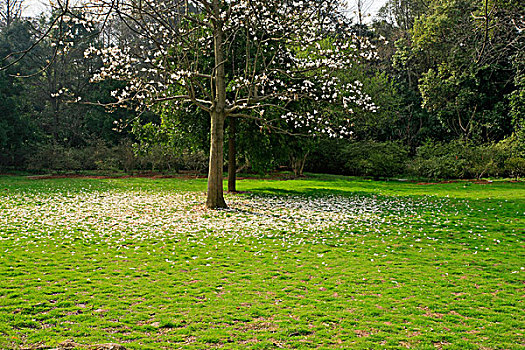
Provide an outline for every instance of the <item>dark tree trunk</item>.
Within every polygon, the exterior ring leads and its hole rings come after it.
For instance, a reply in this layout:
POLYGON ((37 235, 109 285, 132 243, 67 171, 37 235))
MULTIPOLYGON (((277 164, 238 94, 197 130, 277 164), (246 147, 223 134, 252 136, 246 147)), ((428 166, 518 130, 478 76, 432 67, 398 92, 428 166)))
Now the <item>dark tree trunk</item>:
POLYGON ((207 207, 212 209, 223 208, 227 208, 223 193, 223 156, 224 122, 224 116, 212 111, 211 116, 211 138, 209 164, 208 182, 207 197, 207 207))
POLYGON ((223 193, 223 152, 224 130, 224 124, 226 116, 226 95, 225 72, 224 65, 225 61, 223 49, 223 24, 220 15, 219 0, 213 0, 212 7, 215 17, 213 21, 213 26, 215 67, 212 82, 215 89, 213 105, 210 112, 211 120, 211 132, 208 183, 207 201, 206 206, 211 209, 227 208, 223 193))
POLYGON ((236 172, 237 168, 236 159, 236 122, 235 118, 230 117, 228 147, 229 145, 228 154, 228 192, 237 192, 236 187, 236 172))
POLYGON ((306 162, 307 157, 309 153, 308 150, 302 157, 300 156, 290 156, 291 164, 292 169, 294 173, 294 176, 297 177, 303 176, 304 169, 306 162))
POLYGON ((58 143, 59 133, 59 104, 57 98, 53 98, 52 100, 53 112, 53 139, 54 143, 58 143))

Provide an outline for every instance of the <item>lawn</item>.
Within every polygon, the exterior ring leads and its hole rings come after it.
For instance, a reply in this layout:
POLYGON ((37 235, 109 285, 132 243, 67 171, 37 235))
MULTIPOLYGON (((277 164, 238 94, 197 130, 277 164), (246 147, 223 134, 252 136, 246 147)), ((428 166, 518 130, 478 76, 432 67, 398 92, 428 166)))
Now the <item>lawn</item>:
POLYGON ((309 348, 340 349, 523 349, 525 345, 525 269, 525 184, 500 181, 484 184, 465 182, 426 184, 393 181, 385 182, 334 176, 313 175, 297 180, 248 179, 239 181, 238 188, 246 193, 226 196, 231 210, 213 211, 204 209, 205 180, 129 178, 125 179, 36 179, 0 175, 0 349, 39 349, 76 347, 84 350, 103 343, 117 343, 128 349, 238 349, 309 348))

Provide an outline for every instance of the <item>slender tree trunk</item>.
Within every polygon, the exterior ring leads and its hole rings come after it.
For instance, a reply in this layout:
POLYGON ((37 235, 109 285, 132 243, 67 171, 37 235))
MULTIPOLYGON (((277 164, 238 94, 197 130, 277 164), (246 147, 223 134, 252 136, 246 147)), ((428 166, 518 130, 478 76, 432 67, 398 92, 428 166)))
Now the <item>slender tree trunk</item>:
POLYGON ((299 176, 303 176, 304 172, 304 169, 306 162, 307 157, 309 153, 309 151, 307 151, 304 155, 301 161, 300 169, 299 172, 299 176))
POLYGON ((207 201, 206 206, 212 209, 227 208, 223 193, 223 155, 224 125, 226 114, 226 92, 223 43, 223 24, 220 15, 219 0, 214 0, 212 5, 214 14, 213 27, 215 66, 212 80, 214 84, 215 91, 213 105, 210 112, 211 120, 211 138, 208 183, 207 201))
POLYGON ((236 187, 236 172, 237 168, 236 159, 236 122, 235 118, 230 117, 228 147, 229 145, 228 156, 228 192, 237 192, 236 187))
POLYGON ((211 137, 209 167, 208 179, 207 202, 206 206, 212 209, 223 208, 227 208, 223 193, 223 156, 224 122, 224 116, 212 111, 211 116, 211 137))
POLYGON ((55 144, 58 143, 59 127, 59 105, 57 99, 58 98, 52 98, 53 118, 53 140, 55 144))

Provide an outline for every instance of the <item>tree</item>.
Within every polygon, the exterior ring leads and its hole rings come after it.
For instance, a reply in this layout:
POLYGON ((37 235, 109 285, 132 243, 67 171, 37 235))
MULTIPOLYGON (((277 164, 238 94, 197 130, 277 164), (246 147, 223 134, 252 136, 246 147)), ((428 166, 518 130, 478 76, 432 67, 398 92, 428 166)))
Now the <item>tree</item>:
MULTIPOLYGON (((22 80, 18 79, 18 75, 29 74, 32 69, 27 62, 16 62, 0 72, 0 168, 8 166, 18 166, 22 165, 30 145, 36 140, 39 134, 38 129, 30 117, 30 105, 27 100, 27 87, 22 80)), ((8 26, 0 27, 0 67, 9 65, 10 60, 5 58, 20 50, 20 47, 26 47, 31 45, 33 38, 31 34, 31 26, 29 22, 17 19, 10 22, 8 26)))
POLYGON ((52 28, 37 49, 32 50, 31 57, 39 72, 32 81, 34 98, 37 104, 44 104, 39 117, 44 129, 51 135, 54 143, 62 143, 72 146, 77 146, 85 142, 84 118, 92 107, 72 102, 76 99, 81 100, 98 88, 90 83, 90 79, 101 63, 99 59, 95 59, 84 56, 84 52, 87 48, 98 44, 96 30, 91 23, 85 20, 85 14, 80 11, 69 11, 66 16, 59 10, 54 10, 47 16, 41 16, 42 27, 48 27, 54 22, 57 16, 61 16, 60 25, 52 28))
POLYGON ((466 140, 473 138, 477 141, 491 141, 498 140, 509 134, 511 122, 505 96, 514 91, 513 78, 515 72, 508 57, 523 49, 522 35, 513 23, 522 16, 512 3, 500 0, 479 2, 468 0, 433 1, 428 13, 417 20, 413 30, 413 61, 422 73, 419 86, 425 108, 436 114, 444 126, 455 136, 466 140))
POLYGON ((387 23, 394 29, 399 32, 396 39, 403 37, 408 37, 409 33, 412 29, 415 21, 420 15, 423 15, 428 8, 428 1, 420 0, 388 0, 385 4, 379 11, 378 16, 379 20, 387 23))
POLYGON ((337 104, 349 112, 356 106, 373 109, 370 98, 362 93, 359 83, 343 83, 334 73, 370 56, 366 43, 361 43, 359 51, 354 38, 340 28, 344 17, 340 14, 341 4, 335 1, 247 0, 236 1, 208 0, 157 2, 150 0, 139 0, 122 3, 109 0, 100 0, 87 5, 93 11, 97 11, 102 16, 111 16, 121 21, 135 34, 143 38, 143 44, 135 48, 115 46, 101 50, 90 50, 101 56, 106 64, 95 79, 113 78, 128 81, 126 87, 115 94, 119 104, 159 106, 168 101, 175 102, 180 109, 194 105, 210 115, 210 148, 207 202, 209 208, 225 208, 222 182, 224 126, 227 118, 248 118, 258 122, 261 128, 271 128, 287 132, 282 122, 307 128, 311 135, 327 134, 331 136, 350 135, 348 121, 344 114, 320 113, 323 104, 337 104), (312 100, 312 109, 307 111, 292 108, 301 100, 312 100), (245 54, 237 56, 240 47, 245 54), (232 66, 231 70, 225 69, 228 64, 232 66))
POLYGON ((88 46, 100 45, 98 34, 85 18, 85 14, 75 9, 62 7, 59 1, 50 13, 41 13, 37 18, 22 18, 11 20, 9 26, 0 26, 0 116, 0 160, 1 166, 31 167, 50 166, 67 162, 70 157, 64 149, 78 155, 77 167, 93 168, 95 163, 93 152, 83 152, 82 148, 94 148, 111 144, 115 145, 127 135, 112 130, 114 118, 127 120, 120 110, 116 113, 108 113, 101 107, 75 103, 74 98, 107 102, 113 101, 110 94, 116 82, 107 81, 100 84, 89 84, 96 67, 100 67, 102 60, 85 57, 84 52, 88 46))
POLYGON ((23 7, 23 0, 0 0, 0 27, 8 27, 16 20, 21 18, 23 7))

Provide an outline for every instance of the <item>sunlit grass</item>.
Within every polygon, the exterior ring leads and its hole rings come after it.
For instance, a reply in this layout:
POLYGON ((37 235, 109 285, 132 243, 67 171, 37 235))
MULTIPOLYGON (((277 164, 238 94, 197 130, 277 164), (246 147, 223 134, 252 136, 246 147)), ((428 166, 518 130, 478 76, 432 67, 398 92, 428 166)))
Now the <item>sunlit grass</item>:
POLYGON ((211 212, 203 207, 205 180, 155 179, 75 179, 31 180, 21 177, 0 177, 0 349, 40 345, 53 346, 69 339, 83 346, 113 342, 131 349, 220 348, 400 348, 519 349, 524 343, 523 283, 525 220, 525 184, 500 182, 484 185, 465 182, 435 185, 421 185, 403 182, 377 182, 329 176, 315 176, 300 180, 241 180, 238 188, 250 193, 226 196, 231 209, 211 212))

